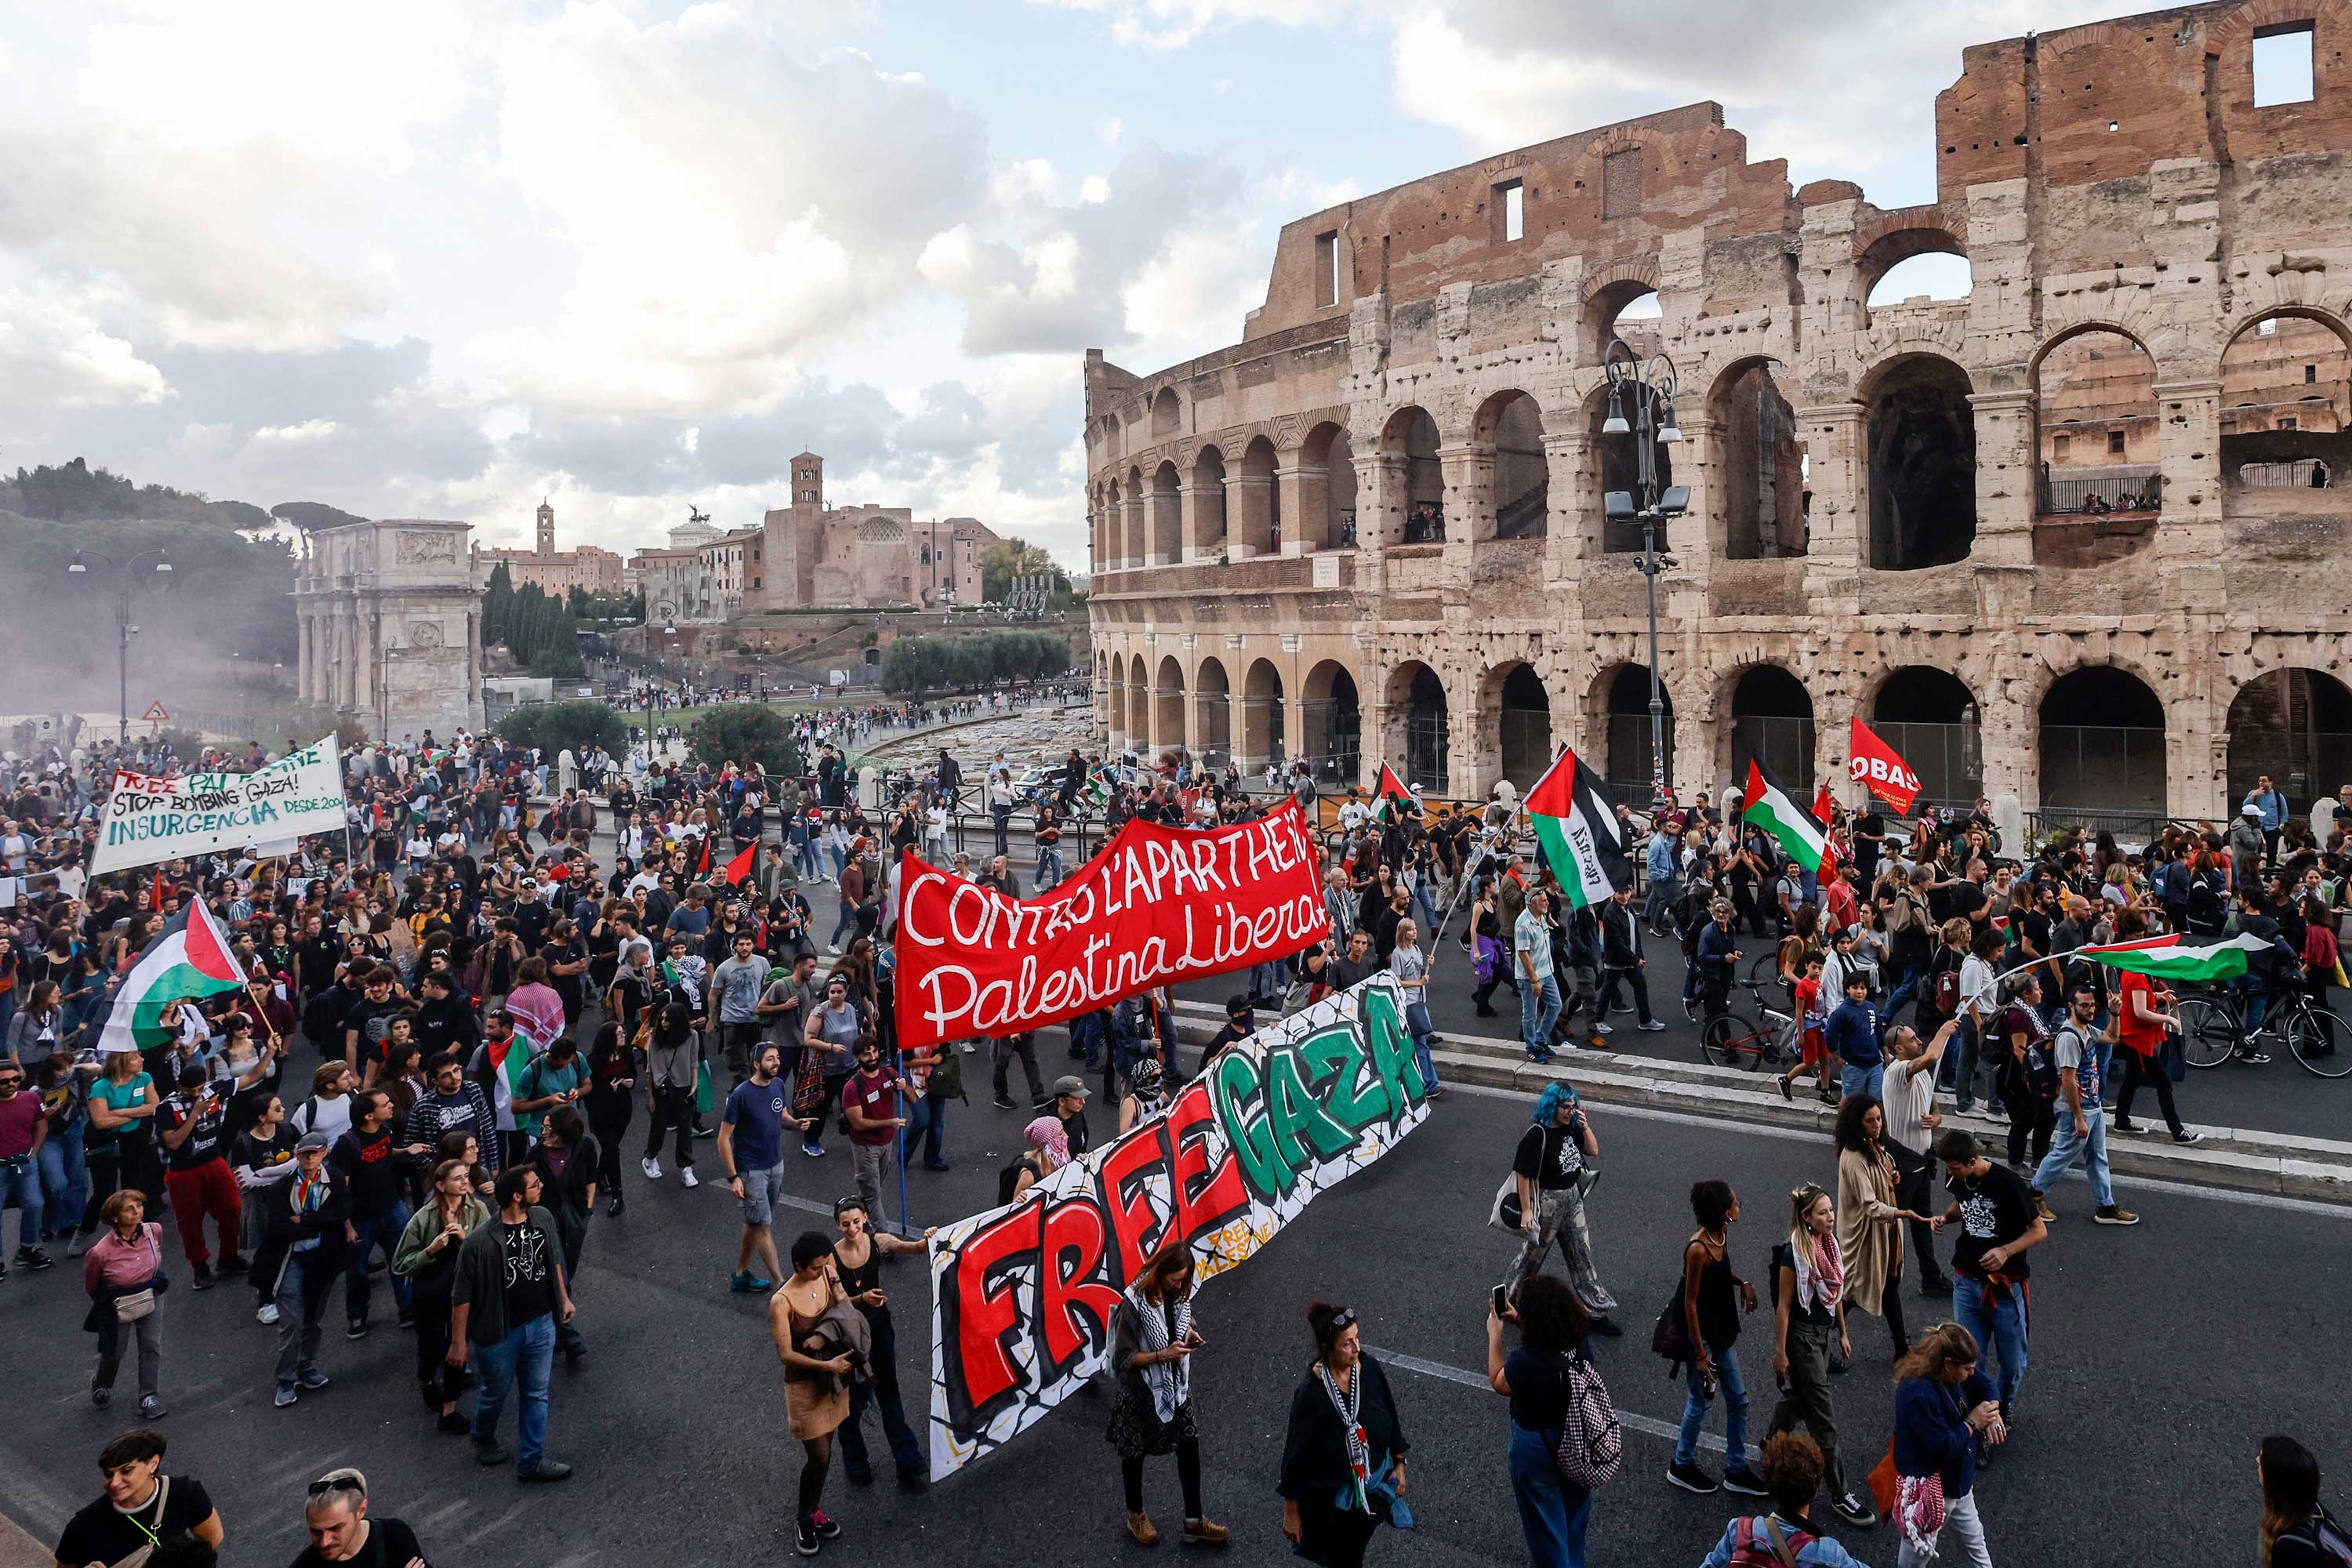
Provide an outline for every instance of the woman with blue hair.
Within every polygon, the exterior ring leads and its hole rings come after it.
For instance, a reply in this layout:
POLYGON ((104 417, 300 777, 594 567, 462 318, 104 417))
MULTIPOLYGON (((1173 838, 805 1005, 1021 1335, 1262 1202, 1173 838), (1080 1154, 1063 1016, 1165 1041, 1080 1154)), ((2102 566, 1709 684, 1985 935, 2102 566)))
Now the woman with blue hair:
POLYGON ((1590 1331, 1612 1337, 1622 1331, 1607 1316, 1619 1305, 1599 1279, 1583 1199, 1598 1172, 1588 1163, 1598 1156, 1598 1142, 1570 1085, 1557 1079, 1546 1086, 1516 1150, 1512 1164, 1524 1243, 1504 1282, 1513 1297, 1523 1280, 1538 1271, 1557 1238, 1572 1288, 1590 1319, 1590 1331))

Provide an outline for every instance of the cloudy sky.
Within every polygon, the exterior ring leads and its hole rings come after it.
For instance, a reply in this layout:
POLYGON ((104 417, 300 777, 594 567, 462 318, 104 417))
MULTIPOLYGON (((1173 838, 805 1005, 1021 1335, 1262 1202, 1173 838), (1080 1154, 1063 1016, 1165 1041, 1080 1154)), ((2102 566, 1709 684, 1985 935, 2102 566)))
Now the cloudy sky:
POLYGON ((2133 9, 2074 1, 1961 0, 1934 8, 1815 0, 829 0, 544 5, 514 0, 94 0, 7 9, 0 37, 0 464, 88 459, 135 477, 259 503, 319 500, 366 515, 463 517, 490 543, 524 541, 541 495, 552 496, 566 542, 638 548, 698 503, 724 526, 754 523, 803 447, 826 455, 830 497, 977 517, 1084 561, 1079 360, 1088 346, 1148 371, 1236 340, 1285 218, 1499 150, 1704 97, 1722 100, 1756 157, 1788 156, 1793 179, 1853 177, 1887 206, 1932 196, 1932 96, 1958 75, 1960 47, 2133 9))

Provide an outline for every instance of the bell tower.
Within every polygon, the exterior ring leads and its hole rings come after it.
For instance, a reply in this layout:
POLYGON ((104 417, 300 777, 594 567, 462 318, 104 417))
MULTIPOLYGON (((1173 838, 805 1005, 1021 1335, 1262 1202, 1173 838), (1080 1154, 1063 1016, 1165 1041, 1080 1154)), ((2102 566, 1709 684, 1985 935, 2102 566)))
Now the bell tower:
POLYGON ((543 556, 555 553, 554 510, 544 498, 536 514, 536 552, 543 556))
POLYGON ((792 460, 793 505, 806 506, 821 510, 824 507, 822 469, 824 460, 813 452, 803 452, 792 460))

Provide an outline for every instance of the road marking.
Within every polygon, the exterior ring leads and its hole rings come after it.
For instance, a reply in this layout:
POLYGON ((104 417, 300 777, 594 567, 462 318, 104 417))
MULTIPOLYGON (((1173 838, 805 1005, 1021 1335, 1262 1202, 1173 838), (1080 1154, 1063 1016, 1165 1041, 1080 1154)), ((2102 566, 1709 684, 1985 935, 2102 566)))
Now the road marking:
MULTIPOLYGON (((2112 1184, 2119 1189, 2158 1190, 2219 1202, 2345 1220, 2352 1218, 2351 1205, 2138 1175, 2116 1174, 2112 1184)), ((1585 1108, 1599 1118, 1622 1116, 1721 1131, 1729 1131, 1822 1146, 1827 1142, 1822 1133, 1726 1118, 1719 1118, 1620 1103, 1585 1102, 1585 1108)), ((1535 1097, 1517 1090, 1490 1086, 1461 1083, 1447 1085, 1451 1093, 1497 1099, 1524 1104, 1532 1102, 1535 1097)), ((2065 1179, 2081 1182, 2087 1179, 2079 1168, 2071 1168, 2065 1179)))
MULTIPOLYGON (((1369 1346, 1364 1348, 1385 1366, 1393 1366, 1492 1394, 1492 1386, 1486 1375, 1393 1351, 1369 1346)), ((1679 1440, 1679 1428, 1676 1425, 1620 1410, 1617 1418, 1625 1428, 1672 1442, 1679 1440)), ((1702 1431, 1698 1446, 1713 1453, 1726 1453, 1725 1439, 1711 1433, 1702 1431)))

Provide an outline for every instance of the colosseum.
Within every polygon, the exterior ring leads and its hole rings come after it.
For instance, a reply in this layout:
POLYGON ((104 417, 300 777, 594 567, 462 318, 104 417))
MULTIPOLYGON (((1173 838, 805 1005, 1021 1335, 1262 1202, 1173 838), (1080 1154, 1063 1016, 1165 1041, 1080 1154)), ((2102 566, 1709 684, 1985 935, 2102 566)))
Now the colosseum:
POLYGON ((1562 742, 1591 757, 1628 799, 1645 799, 1652 762, 1643 527, 1606 517, 1605 492, 1633 489, 1635 435, 1609 433, 1604 354, 1619 337, 1672 388, 1675 434, 1654 448, 1660 481, 1688 488, 1688 511, 1664 521, 1657 590, 1670 780, 1680 794, 1725 786, 1755 753, 1801 791, 1843 771, 1849 718, 1859 714, 1907 755, 1935 801, 2013 794, 2027 811, 2116 825, 2223 815, 2266 772, 2304 808, 2352 776, 2345 475, 2352 441, 2352 0, 2257 0, 2198 5, 1970 47, 1936 105, 1937 201, 1888 211, 1841 179, 1790 187, 1784 160, 1755 162, 1716 103, 1699 103, 1501 154, 1297 219, 1281 229, 1265 298, 1235 345, 1144 375, 1088 353, 1085 374, 1098 719, 1113 747, 1187 748, 1217 763, 1307 759, 1325 779, 1355 783, 1386 758, 1420 788, 1473 798, 1506 776, 1524 788, 1562 742), (1963 299, 1885 298, 1879 280, 1902 261, 1936 251, 1967 258, 1963 299))

